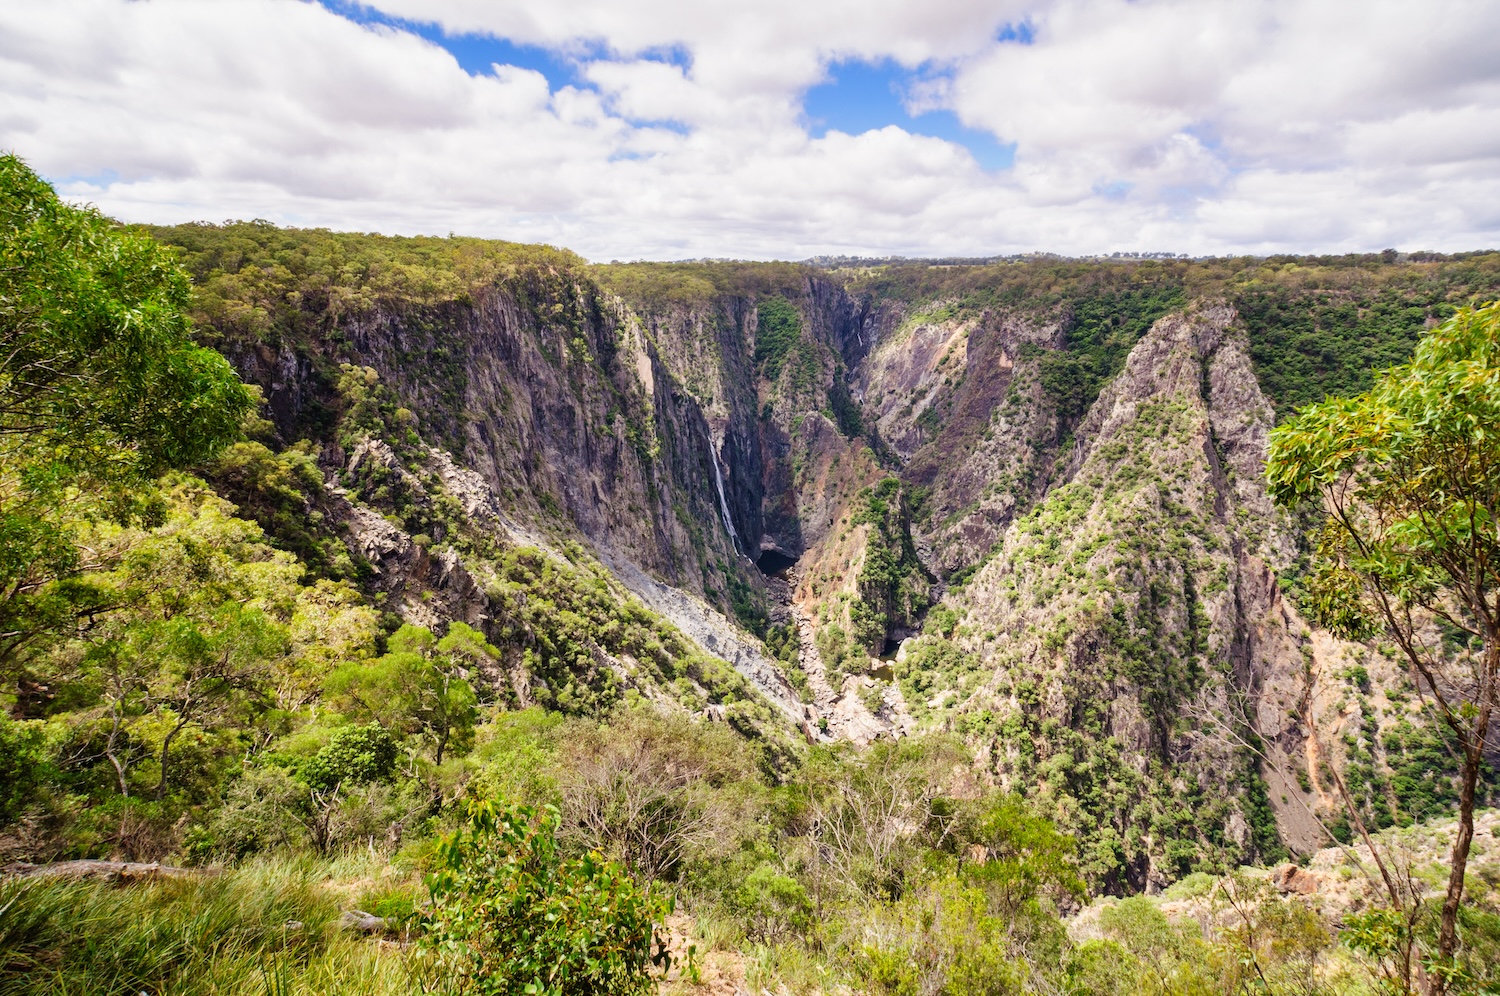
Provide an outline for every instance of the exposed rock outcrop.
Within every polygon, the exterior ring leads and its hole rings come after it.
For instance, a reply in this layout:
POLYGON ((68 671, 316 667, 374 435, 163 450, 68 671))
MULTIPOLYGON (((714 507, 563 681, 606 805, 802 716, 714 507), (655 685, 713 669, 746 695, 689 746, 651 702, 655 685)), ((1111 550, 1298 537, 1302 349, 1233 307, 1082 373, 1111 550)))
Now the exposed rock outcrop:
POLYGON ((1140 889, 1174 874, 1158 864, 1160 847, 1140 832, 1143 820, 1159 835, 1192 841, 1182 859, 1217 840, 1248 853, 1275 847, 1277 834, 1256 759, 1244 746, 1259 733, 1256 703, 1269 687, 1290 690, 1303 670, 1303 627, 1279 598, 1271 567, 1288 563, 1294 551, 1289 523, 1267 501, 1259 472, 1273 414, 1256 387, 1232 310, 1206 305, 1162 319, 1138 344, 1082 422, 1046 496, 1006 531, 1000 550, 963 590, 947 601, 962 617, 955 643, 980 665, 976 681, 956 673, 925 683, 936 704, 928 723, 987 713, 997 718, 987 753, 995 777, 1043 796, 1096 799, 1079 813, 1078 831, 1115 849, 1124 884, 1140 889))

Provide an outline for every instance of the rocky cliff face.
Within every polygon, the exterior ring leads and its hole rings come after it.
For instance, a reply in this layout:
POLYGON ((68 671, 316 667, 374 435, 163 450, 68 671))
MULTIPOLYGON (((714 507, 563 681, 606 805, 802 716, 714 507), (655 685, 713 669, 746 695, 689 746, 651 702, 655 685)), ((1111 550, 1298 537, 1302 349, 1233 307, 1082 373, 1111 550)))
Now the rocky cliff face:
POLYGON ((918 537, 931 564, 945 575, 971 565, 998 541, 1006 525, 1047 489, 1060 440, 1058 418, 1041 387, 1036 360, 1043 349, 1056 348, 1060 330, 1056 323, 1038 323, 1003 314, 987 314, 967 320, 945 317, 940 308, 937 315, 912 315, 877 346, 857 381, 881 434, 902 461, 902 479, 920 494, 924 513, 917 526, 918 537))
MULTIPOLYGON (((1270 504, 1260 477, 1274 412, 1252 359, 1254 334, 1221 293, 1190 300, 1152 275, 1145 290, 1067 291, 1068 283, 1004 289, 1019 270, 973 275, 959 292, 908 292, 796 266, 696 265, 597 268, 520 267, 442 302, 376 302, 338 313, 299 303, 294 335, 224 335, 222 348, 263 391, 281 444, 313 439, 329 485, 317 508, 340 532, 389 610, 429 626, 460 618, 515 646, 504 681, 521 696, 586 704, 621 689, 752 729, 799 728, 804 739, 856 739, 949 729, 967 740, 986 776, 1041 800, 1083 840, 1092 879, 1117 891, 1157 887, 1190 870, 1317 849, 1335 812, 1326 766, 1343 767, 1378 823, 1414 810, 1389 775, 1416 766, 1434 742, 1380 647, 1344 645, 1305 623, 1281 585, 1296 574, 1303 527, 1270 504), (607 620, 550 664, 523 608, 542 596, 551 570, 594 592, 594 606, 635 605, 671 622, 652 640, 623 640, 607 620), (672 666, 672 640, 733 667, 737 679, 672 666), (535 549, 553 567, 516 567, 519 549, 535 549)), ((1420 798, 1440 807, 1440 786, 1420 798)))
MULTIPOLYGON (((1064 346, 1059 323, 997 312, 968 318, 916 313, 890 303, 865 308, 849 383, 869 429, 862 439, 846 439, 823 413, 803 413, 795 434, 764 423, 758 461, 765 505, 795 500, 801 549, 791 593, 815 710, 830 733, 860 740, 922 729, 955 728, 968 738, 993 778, 1047 799, 1088 844, 1093 874, 1123 890, 1158 887, 1194 867, 1314 849, 1327 839, 1318 819, 1337 812, 1325 766, 1359 754, 1372 776, 1391 730, 1412 718, 1380 698, 1351 710, 1344 675, 1357 665, 1399 683, 1393 665, 1372 648, 1348 646, 1310 627, 1282 595, 1276 577, 1294 567, 1300 527, 1269 502, 1261 476, 1274 411, 1257 382, 1245 329, 1224 303, 1202 302, 1158 320, 1084 414, 1071 426, 1044 384, 1044 359, 1064 346), (911 635, 923 612, 897 613, 870 592, 870 563, 898 546, 904 529, 930 582, 946 576, 959 582, 926 613, 926 636, 904 642, 893 675, 880 649, 911 635), (896 528, 881 531, 865 511, 872 487, 892 476, 899 484, 886 495, 905 509, 896 528), (873 607, 878 620, 874 638, 859 629, 873 607)), ((767 530, 764 548, 798 553, 794 543, 767 530)))
MULTIPOLYGON (((803 721, 801 704, 759 642, 729 618, 737 608, 753 617, 766 603, 755 565, 761 529, 755 406, 732 393, 737 342, 704 365, 732 387, 699 400, 692 358, 679 351, 669 368, 648 325, 592 285, 531 274, 465 300, 436 307, 380 306, 345 316, 319 333, 273 348, 263 341, 231 340, 224 348, 245 377, 261 386, 281 444, 311 436, 329 484, 318 508, 364 567, 366 585, 403 619, 438 628, 455 618, 486 629, 501 643, 506 624, 494 588, 497 550, 535 547, 565 570, 605 572, 618 603, 636 599, 675 624, 676 633, 735 667, 755 690, 794 724, 803 721)), ((595 640, 596 665, 579 665, 594 684, 635 666, 595 640)), ((683 693, 700 708, 721 698, 700 684, 683 693)), ((654 691, 652 681, 626 679, 627 686, 654 691)))
MULTIPOLYGON (((351 362, 372 369, 394 392, 424 438, 443 443, 458 463, 480 475, 514 517, 541 525, 564 525, 683 586, 703 590, 708 553, 729 555, 729 545, 718 535, 689 535, 715 513, 707 420, 667 370, 638 326, 613 308, 591 287, 537 285, 493 289, 469 303, 432 308, 374 309, 342 321, 337 336, 310 340, 297 355, 287 346, 276 356, 232 355, 246 375, 266 386, 268 402, 284 437, 297 438, 319 410, 340 405, 333 377, 319 371, 333 361, 351 362), (686 522, 673 511, 678 504, 687 510, 686 522)), ((348 453, 328 452, 333 464, 348 463, 348 453)))
POLYGON ((930 705, 928 723, 985 721, 980 739, 995 776, 1045 795, 1079 801, 1076 829, 1093 843, 1096 871, 1135 888, 1162 883, 1219 848, 1258 855, 1276 847, 1276 826, 1254 762, 1240 747, 1254 732, 1242 712, 1268 678, 1299 669, 1302 660, 1272 640, 1258 639, 1276 600, 1269 571, 1294 555, 1287 527, 1258 488, 1258 467, 1273 414, 1257 390, 1231 310, 1209 305, 1161 320, 1131 352, 1123 370, 1101 394, 1058 463, 1046 496, 1007 528, 998 550, 968 584, 944 600, 958 618, 950 640, 930 636, 911 647, 903 677, 930 705), (940 658, 946 643, 962 666, 949 671, 915 665, 940 658))

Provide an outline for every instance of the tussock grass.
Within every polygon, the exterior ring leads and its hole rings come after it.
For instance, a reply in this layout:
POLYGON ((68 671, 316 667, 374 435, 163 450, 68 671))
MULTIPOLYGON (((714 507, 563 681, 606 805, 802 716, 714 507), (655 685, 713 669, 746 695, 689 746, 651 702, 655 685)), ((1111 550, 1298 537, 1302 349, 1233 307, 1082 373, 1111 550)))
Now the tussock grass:
POLYGON ((345 899, 326 885, 327 867, 310 859, 270 859, 202 880, 172 880, 121 887, 101 882, 11 880, 0 883, 0 996, 71 996, 75 994, 135 996, 139 994, 293 996, 301 994, 388 994, 411 992, 402 951, 381 941, 341 933, 335 925, 345 899))

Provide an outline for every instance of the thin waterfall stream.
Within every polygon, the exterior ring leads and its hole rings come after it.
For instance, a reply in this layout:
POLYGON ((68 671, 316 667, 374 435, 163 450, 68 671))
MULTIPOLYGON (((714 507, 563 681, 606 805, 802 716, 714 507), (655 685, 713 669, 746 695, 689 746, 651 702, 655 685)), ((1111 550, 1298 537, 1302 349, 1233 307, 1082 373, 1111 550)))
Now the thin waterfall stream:
POLYGON ((718 458, 713 445, 711 435, 707 439, 709 456, 714 472, 714 476, 723 522, 737 552, 743 552, 736 529, 733 524, 725 494, 723 479, 718 458))

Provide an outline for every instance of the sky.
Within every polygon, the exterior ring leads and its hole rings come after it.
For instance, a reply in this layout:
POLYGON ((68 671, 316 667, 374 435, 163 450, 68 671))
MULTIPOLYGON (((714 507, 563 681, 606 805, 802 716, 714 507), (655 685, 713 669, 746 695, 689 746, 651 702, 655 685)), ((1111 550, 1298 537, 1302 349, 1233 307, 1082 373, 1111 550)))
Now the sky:
POLYGON ((0 149, 21 155, 65 196, 129 221, 264 219, 283 224, 406 234, 465 234, 566 246, 593 260, 1052 253, 1173 252, 1201 255, 1500 248, 1500 4, 1497 0, 531 0, 0 0, 0 149))

